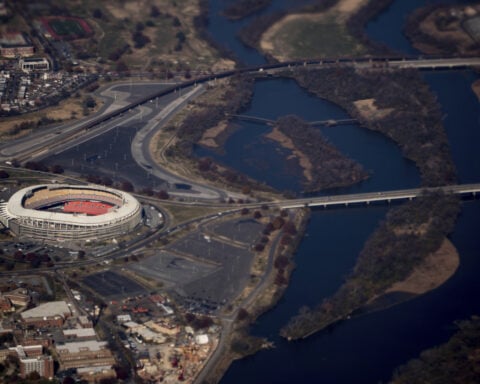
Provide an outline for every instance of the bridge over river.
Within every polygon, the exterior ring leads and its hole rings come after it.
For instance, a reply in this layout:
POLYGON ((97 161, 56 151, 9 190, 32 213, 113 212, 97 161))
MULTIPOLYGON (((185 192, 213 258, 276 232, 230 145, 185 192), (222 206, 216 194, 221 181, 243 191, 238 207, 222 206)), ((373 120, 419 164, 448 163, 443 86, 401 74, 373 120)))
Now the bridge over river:
POLYGON ((374 192, 354 194, 325 196, 305 198, 279 202, 275 205, 284 209, 304 207, 316 207, 342 206, 347 206, 353 204, 368 204, 378 202, 389 203, 393 201, 406 200, 411 200, 427 192, 443 191, 445 193, 451 193, 465 197, 475 197, 477 193, 480 193, 480 183, 476 184, 466 184, 445 186, 433 188, 424 188, 397 190, 390 191, 374 192))
MULTIPOLYGON (((333 119, 323 120, 308 122, 306 123, 312 126, 327 126, 348 125, 358 123, 358 120, 350 118, 351 119, 333 119)), ((250 115, 232 114, 226 114, 226 117, 234 118, 240 120, 270 125, 274 125, 276 122, 275 120, 254 116, 250 115)))

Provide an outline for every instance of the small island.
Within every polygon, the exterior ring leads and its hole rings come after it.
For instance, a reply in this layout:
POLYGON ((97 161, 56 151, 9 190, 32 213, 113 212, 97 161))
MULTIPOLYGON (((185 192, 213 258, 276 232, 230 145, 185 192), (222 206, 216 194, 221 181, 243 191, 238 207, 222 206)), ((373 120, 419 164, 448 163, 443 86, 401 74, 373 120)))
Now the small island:
POLYGON ((305 192, 309 192, 352 185, 368 178, 368 173, 363 169, 361 165, 346 157, 324 138, 319 129, 311 126, 301 119, 295 116, 285 116, 277 120, 271 132, 265 136, 279 143, 285 148, 292 150, 292 157, 297 158, 300 165, 303 169, 305 192))

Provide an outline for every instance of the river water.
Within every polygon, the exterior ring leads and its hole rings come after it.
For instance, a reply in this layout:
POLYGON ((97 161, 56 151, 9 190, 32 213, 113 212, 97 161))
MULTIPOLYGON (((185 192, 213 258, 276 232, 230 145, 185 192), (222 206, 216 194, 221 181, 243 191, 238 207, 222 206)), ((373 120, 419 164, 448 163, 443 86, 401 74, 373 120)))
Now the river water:
MULTIPOLYGON (((288 343, 278 337, 278 331, 303 305, 314 305, 335 292, 354 265, 355 260, 365 241, 388 211, 387 206, 323 210, 314 210, 304 238, 297 251, 296 268, 287 291, 276 307, 261 317, 252 328, 252 334, 268 337, 277 347, 233 363, 221 383, 287 383, 300 382, 323 383, 375 383, 387 381, 396 367, 417 356, 422 350, 446 341, 455 330, 452 322, 480 313, 480 304, 476 296, 480 289, 480 260, 477 256, 480 245, 475 229, 480 225, 480 201, 463 202, 463 210, 451 238, 461 256, 461 264, 455 275, 441 287, 420 297, 389 309, 355 318, 337 325, 331 332, 321 332, 303 341, 288 343)), ((461 183, 478 182, 480 173, 480 154, 477 149, 480 141, 480 106, 470 87, 477 75, 471 71, 423 72, 424 79, 436 94, 445 114, 444 122, 461 183)), ((322 133, 342 151, 362 164, 371 174, 370 179, 356 186, 338 191, 342 193, 415 187, 419 182, 419 175, 413 164, 403 158, 395 144, 381 135, 353 126, 322 128, 322 133)), ((301 193, 301 183, 295 165, 284 161, 282 150, 261 136, 269 129, 259 124, 238 122, 239 128, 226 144, 224 155, 198 148, 198 155, 208 155, 279 189, 301 193), (254 163, 248 159, 254 157, 259 160, 254 163)), ((256 82, 254 99, 245 114, 272 119, 288 114, 296 114, 308 121, 346 117, 345 112, 333 104, 313 97, 298 87, 293 80, 274 80, 256 82)), ((405 54, 417 54, 400 32, 406 15, 426 1, 397 0, 366 27, 371 38, 405 54)), ((258 53, 245 47, 235 39, 236 30, 247 21, 229 23, 218 13, 230 1, 210 0, 210 32, 247 64, 263 63, 263 59, 258 53)), ((273 7, 288 7, 292 2, 275 0, 273 7)), ((262 12, 270 12, 272 7, 262 12)))

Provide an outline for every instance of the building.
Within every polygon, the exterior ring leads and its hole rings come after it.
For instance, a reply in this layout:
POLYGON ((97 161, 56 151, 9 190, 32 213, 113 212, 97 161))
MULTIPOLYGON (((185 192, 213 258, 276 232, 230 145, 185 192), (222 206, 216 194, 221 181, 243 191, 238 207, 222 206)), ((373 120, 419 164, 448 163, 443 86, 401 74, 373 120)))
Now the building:
POLYGON ((74 329, 67 329, 63 330, 63 334, 66 340, 96 340, 96 334, 93 328, 78 328, 74 329))
POLYGON ((19 66, 21 70, 25 72, 40 71, 47 71, 50 69, 50 65, 49 61, 45 58, 38 58, 32 57, 30 58, 23 58, 19 60, 19 66))
POLYGON ((53 302, 48 302, 40 305, 34 308, 21 313, 21 318, 25 325, 29 326, 33 326, 37 328, 54 327, 61 327, 67 318, 71 316, 71 312, 69 307, 65 301, 55 301, 53 302))
POLYGON ((4 297, 9 299, 12 304, 18 306, 25 306, 29 303, 31 298, 29 294, 27 289, 23 288, 18 288, 12 291, 6 292, 3 295, 4 297))
POLYGON ((54 362, 52 357, 43 355, 43 345, 38 345, 26 346, 18 345, 15 347, 0 350, 0 361, 4 361, 9 355, 19 357, 20 373, 20 377, 25 378, 32 372, 37 372, 42 377, 52 379, 54 375, 54 362))
POLYGON ((115 364, 115 360, 111 351, 108 349, 106 341, 92 341, 86 341, 68 342, 62 345, 57 345, 56 348, 58 356, 62 369, 93 367, 98 367, 111 366, 115 364))
POLYGON ((54 375, 54 362, 52 356, 40 356, 33 358, 20 358, 20 377, 25 378, 32 372, 37 372, 40 376, 45 378, 52 379, 54 375))
POLYGON ((0 312, 12 312, 15 310, 10 300, 6 297, 4 295, 0 294, 0 312))
POLYGON ((7 58, 11 58, 28 57, 34 55, 34 47, 31 43, 29 39, 22 33, 6 33, 0 37, 0 55, 7 58))
POLYGON ((109 188, 91 185, 87 186, 52 184, 27 187, 15 193, 7 203, 0 204, 0 222, 8 228, 16 235, 44 241, 60 241, 75 240, 84 241, 109 239, 130 232, 142 222, 142 208, 139 202, 132 196, 124 192, 109 188), (64 212, 63 208, 65 204, 74 201, 92 202, 112 206, 108 211, 97 214, 91 214, 90 204, 85 211, 64 212))

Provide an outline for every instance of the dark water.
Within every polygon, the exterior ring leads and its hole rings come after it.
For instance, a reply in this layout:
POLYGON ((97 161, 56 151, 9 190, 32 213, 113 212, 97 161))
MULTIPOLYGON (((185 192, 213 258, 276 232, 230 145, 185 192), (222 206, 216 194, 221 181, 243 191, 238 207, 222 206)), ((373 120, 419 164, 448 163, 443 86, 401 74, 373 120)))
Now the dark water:
MULTIPOLYGON (((297 267, 285 295, 274 309, 262 316, 252 328, 253 334, 270 338, 277 347, 233 363, 221 383, 320 383, 325 384, 376 383, 388 381, 396 367, 417 356, 421 351, 446 341, 455 330, 452 322, 480 313, 480 303, 477 297, 480 287, 478 276, 480 240, 475 230, 480 224, 480 201, 463 203, 463 210, 451 239, 461 255, 461 264, 455 275, 439 288, 427 294, 391 308, 352 319, 340 324, 330 332, 321 332, 303 341, 288 343, 278 337, 278 330, 304 305, 314 305, 334 292, 354 265, 357 256, 365 241, 385 215, 389 207, 376 207, 330 210, 313 210, 307 233, 296 253, 297 267)), ((480 154, 478 150, 480 139, 480 106, 469 86, 476 76, 472 71, 424 72, 424 78, 438 97, 445 115, 444 122, 461 182, 478 182, 480 174, 480 154)), ((322 128, 323 133, 340 149, 369 169, 373 170, 371 180, 350 190, 365 190, 407 188, 418 184, 418 173, 413 166, 402 158, 399 149, 387 139, 356 126, 322 128)), ((344 111, 324 101, 314 101, 291 81, 274 80, 257 84, 251 108, 245 114, 274 119, 284 114, 296 113, 308 121, 343 116, 344 111)), ((392 6, 367 26, 367 31, 372 38, 404 53, 417 54, 400 32, 407 13, 426 2, 407 0, 396 0, 392 6)), ((262 139, 255 135, 255 130, 266 128, 244 125, 227 144, 226 155, 219 157, 222 161, 248 173, 249 169, 241 162, 241 151, 230 157, 230 149, 240 142, 243 148, 262 139)), ((278 171, 273 177, 266 171, 262 180, 274 184, 285 178, 289 180, 287 184, 298 186, 298 178, 278 171)), ((270 158, 270 170, 282 169, 284 163, 279 158, 270 158)), ((218 6, 222 1, 210 1, 218 6)))
POLYGON ((229 5, 235 2, 235 0, 216 0, 209 2, 209 23, 208 30, 211 35, 218 44, 234 54, 235 57, 244 65, 258 65, 266 62, 265 58, 254 49, 246 46, 237 38, 238 32, 241 28, 247 25, 255 18, 262 15, 298 7, 314 2, 314 0, 273 0, 269 7, 260 12, 240 20, 234 21, 230 21, 222 16, 222 11, 229 5))
MULTIPOLYGON (((347 156, 359 162, 370 174, 369 180, 349 188, 344 188, 336 192, 349 193, 418 187, 420 181, 417 170, 413 163, 403 158, 399 149, 393 142, 382 135, 363 128, 358 125, 340 126, 318 128, 328 140, 347 156)), ((209 156, 255 179, 266 183, 281 191, 302 192, 301 170, 296 162, 285 160, 290 151, 283 149, 262 136, 272 129, 262 124, 239 121, 237 123, 241 128, 234 133, 225 145, 225 154, 219 154, 201 147, 197 148, 196 154, 200 156, 209 156)), ((289 79, 274 79, 255 82, 254 96, 250 107, 242 114, 274 120, 282 116, 293 114, 299 116, 306 121, 315 121, 331 119, 345 119, 349 117, 347 113, 336 105, 326 100, 320 99, 308 93, 297 85, 296 81, 289 79)))
POLYGON ((384 44, 396 52, 412 55, 422 55, 419 51, 413 47, 403 33, 405 23, 409 14, 419 7, 435 4, 467 4, 472 2, 469 0, 428 0, 424 1, 412 0, 395 0, 385 11, 381 13, 375 18, 369 22, 366 28, 366 33, 376 41, 384 44))

